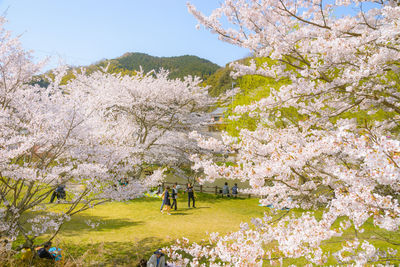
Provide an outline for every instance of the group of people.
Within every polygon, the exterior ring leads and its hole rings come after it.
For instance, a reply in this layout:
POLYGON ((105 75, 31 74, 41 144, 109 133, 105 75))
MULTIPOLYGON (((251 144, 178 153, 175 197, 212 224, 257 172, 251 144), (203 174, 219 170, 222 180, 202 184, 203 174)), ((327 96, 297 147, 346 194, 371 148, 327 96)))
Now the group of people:
MULTIPOLYGON (((51 247, 52 243, 49 241, 45 243, 44 242, 43 247, 41 247, 36 249, 36 252, 39 258, 51 260, 56 262, 62 260, 61 249, 55 247, 51 247)), ((141 267, 159 267, 174 266, 172 265, 167 264, 165 255, 164 254, 161 249, 157 249, 151 256, 148 261, 144 259, 140 260, 139 264, 136 266, 141 267)), ((26 250, 23 255, 23 259, 32 258, 33 256, 30 251, 31 250, 26 250)))
MULTIPOLYGON (((180 187, 176 182, 171 189, 168 185, 163 191, 161 185, 156 193, 162 194, 162 202, 160 210, 163 214, 165 210, 168 215, 172 215, 170 214, 171 209, 177 210, 177 203, 178 195, 180 187)), ((37 250, 38 258, 43 258, 50 259, 56 261, 61 260, 61 249, 51 247, 51 242, 46 242, 41 248, 37 250)), ((165 256, 160 249, 153 253, 153 254, 148 261, 142 259, 138 266, 145 266, 158 267, 165 266, 165 256)), ((188 201, 188 208, 190 208, 192 201, 192 207, 195 208, 195 193, 194 188, 191 183, 188 183, 186 188, 183 192, 184 194, 187 193, 188 201)), ((53 193, 51 198, 51 202, 53 202, 55 198, 60 199, 65 199, 65 185, 59 185, 53 193)), ((220 192, 223 196, 225 195, 230 197, 230 192, 229 187, 227 181, 220 192)), ((238 193, 238 187, 236 182, 231 189, 231 193, 233 197, 237 197, 238 193)))
MULTIPOLYGON (((168 185, 164 190, 161 197, 162 199, 162 203, 160 209, 160 210, 162 214, 165 210, 169 216, 170 214, 171 216, 170 210, 172 209, 177 210, 177 202, 179 186, 176 182, 172 188, 171 193, 170 190, 171 189, 168 185)), ((189 183, 188 182, 187 187, 183 192, 188 194, 188 208, 190 208, 190 204, 192 201, 192 207, 195 208, 195 192, 193 186, 189 183)), ((160 186, 159 191, 159 192, 162 190, 160 186)))
MULTIPOLYGON (((177 202, 178 194, 180 187, 176 182, 171 189, 168 185, 163 191, 161 184, 159 187, 157 193, 161 194, 162 202, 160 209, 161 213, 164 213, 165 210, 168 215, 172 215, 170 214, 171 209, 177 210, 177 202)), ((231 193, 227 182, 226 181, 220 193, 224 196, 230 197, 232 194, 232 197, 237 198, 238 194, 238 186, 236 182, 231 189, 231 193)), ((195 208, 195 192, 193 187, 189 182, 186 188, 183 193, 187 193, 188 199, 188 208, 190 208, 192 201, 192 207, 195 208)))
POLYGON ((50 259, 56 261, 62 260, 61 259, 62 257, 60 248, 52 247, 51 248, 52 243, 49 241, 45 243, 44 246, 37 251, 38 253, 39 258, 43 258, 50 259))
MULTIPOLYGON (((227 195, 225 196, 230 197, 230 193, 228 184, 226 181, 225 183, 222 190, 222 196, 227 195)), ((232 196, 236 198, 238 195, 238 187, 236 182, 232 188, 231 187, 231 192, 232 196)))
MULTIPOLYGON (((47 259, 56 262, 62 260, 61 248, 52 247, 51 241, 49 241, 45 243, 44 242, 43 246, 36 249, 37 256, 42 259, 47 259)), ((165 255, 161 249, 157 249, 151 256, 148 260, 142 259, 137 266, 140 267, 166 267, 166 266, 170 267, 174 266, 167 263, 165 255)), ((32 259, 33 255, 30 249, 24 249, 23 252, 22 259, 28 259, 28 258, 32 259)))
POLYGON ((52 243, 53 242, 49 241, 44 243, 42 247, 37 247, 36 249, 32 250, 28 247, 23 248, 21 251, 22 256, 21 257, 22 260, 32 260, 34 257, 34 253, 36 253, 39 258, 43 259, 47 259, 58 262, 62 260, 62 251, 61 249, 56 247, 52 247, 52 243))

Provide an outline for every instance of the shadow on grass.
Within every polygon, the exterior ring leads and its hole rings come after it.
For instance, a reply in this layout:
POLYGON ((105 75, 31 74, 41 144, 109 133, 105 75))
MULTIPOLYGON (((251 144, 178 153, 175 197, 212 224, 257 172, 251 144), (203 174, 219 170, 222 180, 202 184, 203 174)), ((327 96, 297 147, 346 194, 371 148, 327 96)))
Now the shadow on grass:
MULTIPOLYGON (((248 198, 242 197, 236 197, 238 198, 230 197, 224 197, 220 195, 211 194, 207 193, 196 193, 197 196, 196 201, 207 203, 215 203, 225 201, 243 201, 248 200, 248 198)), ((187 198, 185 198, 186 200, 187 202, 187 198)))
POLYGON ((136 198, 128 201, 127 203, 136 202, 140 202, 138 203, 145 202, 157 202, 161 203, 162 202, 161 198, 149 197, 143 196, 145 197, 136 198))
POLYGON ((23 260, 19 258, 13 258, 9 260, 0 259, 0 266, 14 267, 15 266, 27 267, 34 266, 40 267, 61 266, 69 267, 72 266, 94 266, 98 267, 113 266, 137 266, 137 265, 141 259, 149 260, 150 256, 158 249, 172 244, 155 237, 149 237, 129 242, 94 242, 90 244, 77 244, 58 242, 56 245, 62 249, 63 263, 56 264, 52 261, 38 258, 30 260, 23 260))
POLYGON ((88 232, 99 232, 118 229, 126 227, 136 226, 138 225, 142 225, 145 223, 142 221, 134 221, 122 219, 107 219, 103 217, 86 215, 87 214, 78 214, 73 216, 70 221, 64 224, 62 230, 63 235, 71 236, 88 232), (98 224, 98 226, 93 228, 88 224, 98 224))
POLYGON ((178 210, 172 210, 170 211, 171 215, 181 215, 179 216, 192 215, 193 213, 193 211, 204 208, 209 208, 211 207, 207 207, 191 208, 184 207, 182 208, 178 208, 178 210))
POLYGON ((182 216, 189 215, 187 213, 179 212, 177 212, 171 211, 171 215, 182 216))
POLYGON ((194 208, 185 208, 189 210, 189 209, 192 210, 205 209, 212 208, 210 207, 202 206, 198 206, 194 208))
POLYGON ((143 239, 132 242, 106 242, 87 244, 79 246, 71 244, 64 244, 66 251, 66 257, 70 262, 74 262, 89 266, 136 266, 141 259, 146 259, 147 261, 154 252, 154 251, 170 244, 156 237, 148 237, 143 239))
MULTIPOLYGON (((66 221, 62 226, 61 232, 67 236, 73 236, 79 234, 90 232, 98 232, 107 231, 113 229, 117 229, 140 225, 142 225, 146 222, 140 221, 135 221, 123 219, 108 219, 104 217, 87 215, 87 214, 80 213, 72 216, 70 221, 66 221), (95 228, 89 225, 92 224, 98 225, 95 228)), ((22 221, 26 222, 29 219, 41 214, 45 214, 42 212, 27 212, 22 216, 22 221)), ((28 228, 30 227, 30 223, 25 223, 24 226, 28 228)))

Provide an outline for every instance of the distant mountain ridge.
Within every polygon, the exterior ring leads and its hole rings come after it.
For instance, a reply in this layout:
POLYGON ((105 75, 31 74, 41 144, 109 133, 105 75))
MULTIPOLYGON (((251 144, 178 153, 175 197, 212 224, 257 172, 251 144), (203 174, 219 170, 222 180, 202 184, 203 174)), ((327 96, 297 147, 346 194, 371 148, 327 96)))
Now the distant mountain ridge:
POLYGON ((173 79, 178 78, 182 78, 189 75, 201 77, 204 80, 216 72, 221 67, 216 64, 208 60, 192 55, 187 55, 171 57, 159 57, 153 56, 143 53, 126 53, 118 58, 102 61, 96 65, 101 65, 103 66, 109 63, 117 69, 133 71, 139 71, 141 66, 144 72, 148 72, 152 70, 158 70, 162 68, 170 71, 169 78, 173 79))
MULTIPOLYGON (((108 72, 113 73, 120 73, 123 75, 133 75, 142 68, 145 73, 147 73, 153 70, 157 71, 161 69, 161 68, 169 71, 169 79, 181 79, 189 75, 200 77, 203 81, 207 81, 209 77, 213 77, 217 70, 225 69, 210 61, 199 57, 198 56, 188 55, 169 57, 158 57, 136 52, 131 54, 130 52, 114 59, 105 59, 88 66, 73 67, 69 68, 66 75, 62 79, 61 84, 65 84, 70 80, 75 78, 73 70, 80 72, 81 67, 82 68, 86 69, 86 73, 89 74, 104 67, 108 66, 108 72)), ((33 83, 45 88, 49 83, 44 75, 38 75, 33 83)), ((49 77, 53 76, 52 69, 46 73, 49 77)), ((217 94, 219 93, 217 89, 217 94)))

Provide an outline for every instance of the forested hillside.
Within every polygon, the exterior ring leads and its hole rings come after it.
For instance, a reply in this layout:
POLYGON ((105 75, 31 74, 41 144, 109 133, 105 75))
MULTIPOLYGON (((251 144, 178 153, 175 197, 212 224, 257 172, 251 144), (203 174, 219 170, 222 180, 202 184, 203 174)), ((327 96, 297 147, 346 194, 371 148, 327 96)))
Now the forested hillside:
MULTIPOLYGON (((86 73, 89 74, 103 67, 108 66, 108 72, 113 73, 120 73, 124 75, 133 75, 142 68, 145 73, 149 72, 152 70, 157 70, 164 69, 169 71, 169 78, 174 79, 178 78, 181 79, 184 77, 189 75, 193 76, 197 76, 205 80, 215 73, 221 67, 208 60, 196 56, 188 55, 173 57, 158 57, 152 56, 142 53, 126 53, 120 57, 113 59, 108 59, 102 60, 94 64, 87 66, 71 67, 63 78, 62 83, 63 84, 74 78, 73 70, 77 70, 79 73, 81 68, 86 69, 86 73)), ((35 83, 36 83, 43 87, 47 86, 48 82, 44 75, 41 75, 37 77, 35 83)), ((52 77, 52 71, 50 71, 45 75, 52 77)))
POLYGON ((223 93, 232 88, 232 84, 234 81, 230 75, 231 69, 227 66, 219 69, 213 74, 204 81, 204 84, 210 86, 209 90, 209 94, 212 96, 218 96, 223 93))
MULTIPOLYGON (((218 96, 227 91, 233 88, 232 87, 232 86, 241 87, 237 85, 239 84, 241 79, 235 80, 230 76, 232 69, 233 68, 229 67, 230 63, 229 62, 226 66, 219 69, 209 77, 208 78, 204 80, 204 84, 210 86, 209 91, 210 95, 213 96, 218 96)), ((239 62, 243 64, 249 64, 249 63, 252 58, 253 57, 249 57, 241 59, 240 59, 234 62, 239 62)))
POLYGON ((178 78, 182 78, 189 75, 201 77, 202 79, 206 79, 218 70, 220 67, 210 61, 196 56, 188 55, 173 57, 156 57, 141 53, 127 53, 118 58, 103 62, 101 63, 109 62, 119 69, 124 69, 132 71, 138 71, 141 66, 145 73, 153 70, 166 69, 170 71, 169 77, 173 79, 178 78))

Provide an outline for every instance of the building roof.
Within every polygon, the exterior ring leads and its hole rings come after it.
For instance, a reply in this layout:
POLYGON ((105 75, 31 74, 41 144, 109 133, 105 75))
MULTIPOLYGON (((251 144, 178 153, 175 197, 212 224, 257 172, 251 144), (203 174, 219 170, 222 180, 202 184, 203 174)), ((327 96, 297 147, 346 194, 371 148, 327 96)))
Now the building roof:
POLYGON ((218 107, 218 108, 211 112, 210 114, 214 116, 214 115, 218 115, 222 116, 227 109, 225 108, 218 107))

